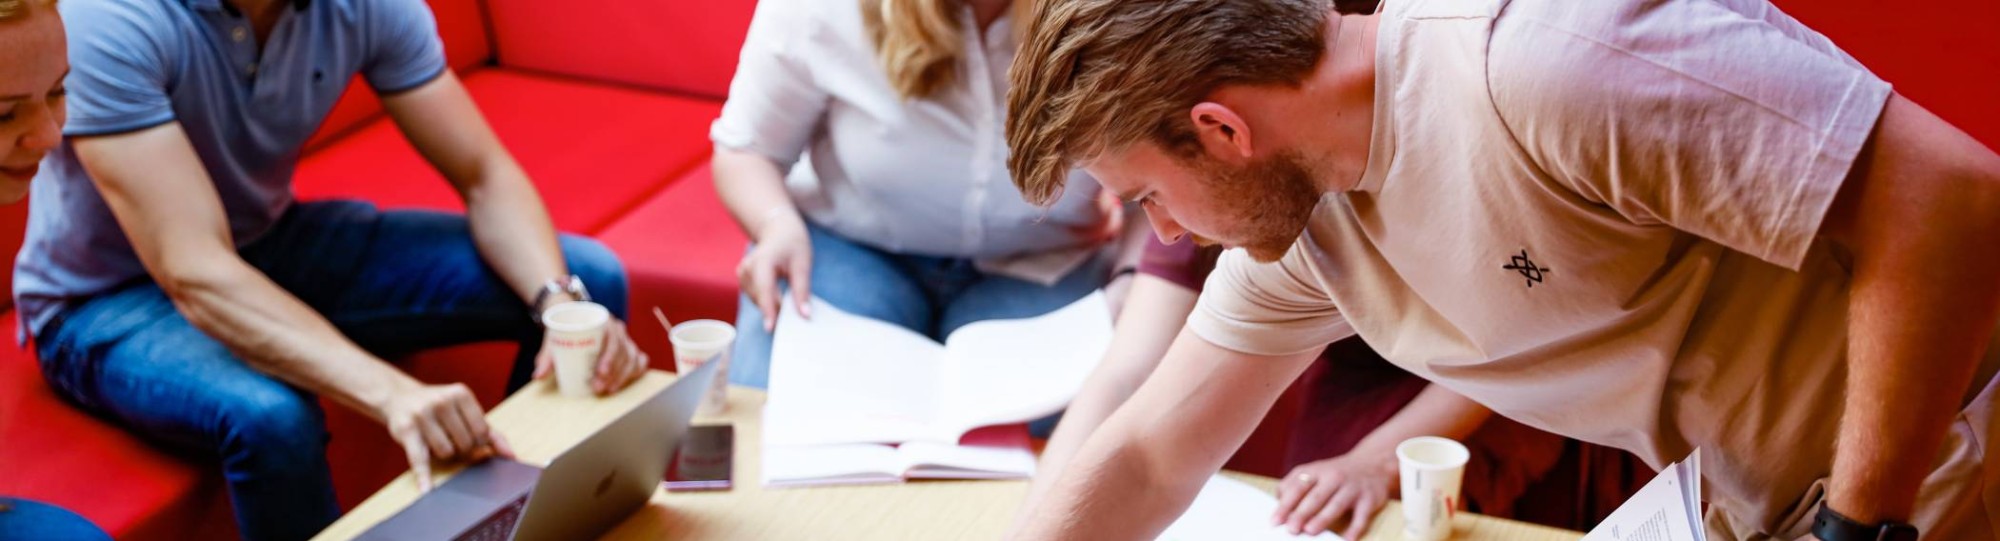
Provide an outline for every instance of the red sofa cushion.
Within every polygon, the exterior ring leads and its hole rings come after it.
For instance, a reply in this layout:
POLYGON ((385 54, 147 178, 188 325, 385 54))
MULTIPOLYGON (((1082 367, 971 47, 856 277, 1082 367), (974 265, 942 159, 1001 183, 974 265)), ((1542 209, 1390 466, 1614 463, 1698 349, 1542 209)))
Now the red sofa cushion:
MULTIPOLYGON (((719 103, 487 68, 470 74, 464 82, 491 126, 535 182, 557 226, 571 232, 594 233, 705 158, 711 147, 706 135, 707 125, 720 113, 719 103)), ((386 208, 464 209, 456 193, 432 167, 412 148, 390 120, 381 119, 303 159, 297 173, 295 191, 303 199, 350 198, 370 200, 386 208)))
POLYGON ((577 0, 559 3, 541 0, 487 0, 498 60, 502 66, 622 83, 719 99, 725 97, 756 2, 750 0, 632 2, 615 0, 577 0))
POLYGON ((657 305, 675 322, 709 318, 734 323, 738 293, 734 270, 747 245, 747 239, 717 198, 710 168, 704 164, 605 229, 598 238, 623 258, 630 279, 631 335, 643 350, 652 355, 655 367, 672 370, 672 353, 662 329, 649 313, 657 305))
MULTIPOLYGON (((211 505, 226 505, 217 468, 163 452, 140 439, 71 406, 46 385, 32 353, 20 347, 0 347, 0 442, 0 471, 0 494, 43 501, 75 511, 119 539, 192 539, 205 535, 211 505)), ((11 312, 0 318, 0 324, 12 330, 17 317, 11 312)))
MULTIPOLYGON (((448 66, 461 73, 489 63, 492 57, 492 48, 486 30, 485 17, 478 0, 427 0, 433 12, 445 50, 448 66)), ((358 127, 364 122, 382 114, 379 99, 368 85, 358 75, 350 82, 341 99, 330 113, 314 136, 307 141, 306 149, 317 149, 358 127)))

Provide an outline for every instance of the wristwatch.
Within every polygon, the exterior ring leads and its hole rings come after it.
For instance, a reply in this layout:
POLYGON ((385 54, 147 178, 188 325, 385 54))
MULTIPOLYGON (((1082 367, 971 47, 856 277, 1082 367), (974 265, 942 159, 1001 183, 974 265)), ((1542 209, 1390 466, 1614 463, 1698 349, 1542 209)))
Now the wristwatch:
POLYGON ((580 301, 590 301, 591 298, 583 282, 578 276, 568 275, 567 277, 551 279, 543 284, 536 294, 534 301, 531 307, 531 317, 537 324, 541 323, 541 317, 546 308, 547 302, 552 295, 559 293, 566 293, 580 301))
POLYGON ((1886 522, 1872 525, 1859 523, 1840 514, 1827 505, 1821 505, 1813 525, 1812 532, 1820 541, 1915 541, 1918 537, 1918 531, 1914 526, 1902 523, 1886 522))

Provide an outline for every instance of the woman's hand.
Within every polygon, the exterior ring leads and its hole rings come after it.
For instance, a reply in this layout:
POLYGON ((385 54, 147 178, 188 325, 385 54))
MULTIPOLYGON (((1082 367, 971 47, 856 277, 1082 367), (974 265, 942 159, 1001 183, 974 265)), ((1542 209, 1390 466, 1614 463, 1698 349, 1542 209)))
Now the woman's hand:
POLYGON ((1340 534, 1347 539, 1358 539, 1365 534, 1377 511, 1398 492, 1399 471, 1393 452, 1377 452, 1358 449, 1345 455, 1304 464, 1294 468, 1278 485, 1279 504, 1271 519, 1274 525, 1284 524, 1292 534, 1316 535, 1327 530, 1339 518, 1348 517, 1347 528, 1340 534))
POLYGON ((764 316, 764 328, 773 331, 782 301, 777 283, 779 279, 788 280, 799 314, 803 317, 810 317, 810 280, 812 261, 812 250, 809 233, 803 221, 795 212, 777 212, 764 218, 754 231, 755 245, 738 266, 737 273, 740 288, 759 309, 764 316))

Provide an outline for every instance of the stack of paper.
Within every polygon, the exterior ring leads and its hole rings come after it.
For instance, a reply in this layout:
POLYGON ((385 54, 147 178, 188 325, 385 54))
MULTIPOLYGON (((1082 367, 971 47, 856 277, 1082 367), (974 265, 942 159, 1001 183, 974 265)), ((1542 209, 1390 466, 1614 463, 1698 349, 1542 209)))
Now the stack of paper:
POLYGON ((1341 537, 1329 532, 1309 537, 1292 535, 1281 526, 1271 526, 1268 521, 1278 502, 1272 495, 1244 483, 1217 474, 1209 479, 1187 511, 1158 537, 1158 541, 1204 541, 1209 540, 1266 541, 1294 541, 1302 539, 1341 541, 1341 537))
POLYGON ((1706 541, 1705 530, 1700 511, 1701 477, 1699 448, 1682 462, 1670 465, 1587 535, 1583 541, 1706 541))
POLYGON ((1032 475, 1035 461, 1022 423, 1061 411, 1073 399, 1108 347, 1111 335, 1109 308, 1102 294, 1097 292, 1062 309, 1036 318, 984 321, 963 326, 942 344, 897 326, 843 312, 826 301, 815 300, 812 320, 801 318, 789 302, 783 307, 774 341, 764 424, 764 481, 768 486, 892 482, 908 478, 1018 478, 1032 475))

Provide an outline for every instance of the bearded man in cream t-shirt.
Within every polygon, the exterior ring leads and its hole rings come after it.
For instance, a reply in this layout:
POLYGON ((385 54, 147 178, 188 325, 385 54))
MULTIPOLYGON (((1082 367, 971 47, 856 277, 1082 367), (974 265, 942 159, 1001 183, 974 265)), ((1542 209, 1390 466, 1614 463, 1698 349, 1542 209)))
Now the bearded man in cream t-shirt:
MULTIPOLYGON (((1014 69, 1008 133, 1016 182, 1032 201, 1051 200, 1070 166, 1082 165, 1106 187, 1143 204, 1163 240, 1193 234, 1231 247, 1178 340, 1147 383, 1092 436, 1013 532, 1021 538, 1146 538, 1167 526, 1323 345, 1357 333, 1392 362, 1531 426, 1633 452, 1658 468, 1702 448, 1709 534, 1718 539, 1994 539, 2000 514, 2000 464, 1986 459, 1995 430, 1993 337, 2000 301, 2000 156, 1896 92, 1829 41, 1761 0, 1387 0, 1378 14, 1337 17, 1323 0, 1051 0, 1038 7, 1014 69)), ((1355 493, 1309 490, 1307 500, 1339 501, 1355 493)))

